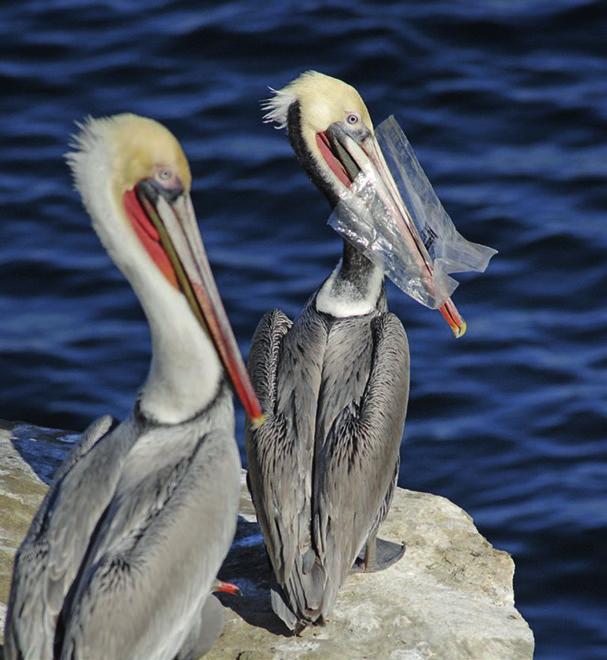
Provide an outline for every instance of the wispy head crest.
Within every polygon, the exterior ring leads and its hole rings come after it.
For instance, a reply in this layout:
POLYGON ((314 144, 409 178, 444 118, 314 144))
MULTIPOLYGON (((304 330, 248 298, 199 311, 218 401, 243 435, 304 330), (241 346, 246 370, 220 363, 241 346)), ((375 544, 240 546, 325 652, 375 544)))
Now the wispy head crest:
POLYGON ((75 124, 78 130, 71 135, 68 145, 70 149, 64 156, 72 174, 75 186, 78 188, 83 162, 92 151, 99 146, 99 142, 102 137, 102 128, 111 122, 111 118, 94 118, 89 115, 81 121, 76 121, 75 124))
POLYGON ((289 107, 296 101, 296 96, 289 85, 281 90, 277 90, 271 87, 268 88, 273 96, 261 102, 261 107, 264 112, 263 119, 263 123, 274 123, 276 129, 284 129, 287 125, 289 107))
POLYGON ((288 109, 294 102, 319 95, 326 94, 326 90, 332 93, 337 85, 339 88, 350 87, 343 82, 314 70, 308 70, 301 74, 282 89, 276 90, 270 87, 273 96, 261 102, 261 108, 265 113, 263 117, 264 123, 274 123, 278 129, 285 128, 288 122, 288 109))

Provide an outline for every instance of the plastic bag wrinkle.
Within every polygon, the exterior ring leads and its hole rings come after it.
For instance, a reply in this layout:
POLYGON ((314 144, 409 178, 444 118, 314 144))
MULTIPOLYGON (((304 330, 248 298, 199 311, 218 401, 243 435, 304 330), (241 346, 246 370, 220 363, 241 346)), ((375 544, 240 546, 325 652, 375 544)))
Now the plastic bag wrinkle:
POLYGON ((425 306, 435 309, 441 306, 452 294, 459 283, 449 274, 460 272, 485 270, 491 257, 497 253, 494 249, 468 241, 459 233, 440 202, 402 130, 392 115, 375 129, 375 136, 397 189, 393 190, 392 182, 386 181, 371 169, 362 170, 352 184, 340 197, 340 201, 329 219, 329 223, 343 238, 356 246, 363 254, 383 268, 387 276, 403 291, 425 306), (410 237, 402 228, 411 224, 416 238, 410 237), (430 263, 431 275, 425 263, 430 263))

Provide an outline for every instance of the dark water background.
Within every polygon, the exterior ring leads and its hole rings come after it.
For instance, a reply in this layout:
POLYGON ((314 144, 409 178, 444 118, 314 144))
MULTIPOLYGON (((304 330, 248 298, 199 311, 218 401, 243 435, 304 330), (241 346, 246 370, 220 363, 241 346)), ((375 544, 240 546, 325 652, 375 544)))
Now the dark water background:
POLYGON ((489 540, 516 556, 516 602, 536 633, 538 658, 607 658, 606 558, 607 264, 607 3, 574 1, 344 2, 104 2, 26 0, 0 5, 0 417, 78 430, 102 412, 125 417, 146 374, 149 352, 146 322, 129 287, 102 250, 72 189, 62 157, 75 119, 129 110, 163 120, 182 139, 194 173, 194 198, 208 250, 229 313, 244 351, 261 314, 276 304, 292 316, 338 260, 339 240, 326 225, 326 204, 295 163, 285 135, 261 124, 258 100, 305 69, 316 68, 358 86, 376 122, 396 113, 446 208, 464 235, 500 250, 486 274, 467 278, 454 298, 469 324, 468 336, 455 342, 441 318, 391 288, 389 301, 408 331, 412 354, 412 393, 402 454, 401 486, 443 494, 468 510, 489 540))

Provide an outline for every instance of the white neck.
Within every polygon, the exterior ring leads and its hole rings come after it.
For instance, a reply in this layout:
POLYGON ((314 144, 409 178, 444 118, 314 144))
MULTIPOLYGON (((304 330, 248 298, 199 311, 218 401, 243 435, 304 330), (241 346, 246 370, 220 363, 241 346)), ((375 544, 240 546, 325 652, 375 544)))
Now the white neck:
POLYGON ((141 393, 140 404, 143 413, 161 422, 174 424, 186 420, 205 408, 216 396, 223 373, 223 368, 210 338, 195 319, 184 297, 169 285, 173 297, 170 303, 163 294, 156 297, 148 296, 145 301, 138 291, 140 287, 131 282, 141 301, 149 323, 152 343, 152 356, 149 373, 141 393))
POLYGON ((143 413, 163 423, 175 424, 190 418, 209 404, 217 393, 220 381, 223 375, 223 368, 210 338, 194 316, 185 297, 169 283, 147 254, 129 227, 125 224, 125 230, 134 237, 130 246, 125 239, 108 251, 133 288, 142 306, 148 320, 152 345, 152 356, 149 373, 140 395, 140 405, 143 413))
POLYGON ((140 404, 143 413, 163 423, 174 424, 184 421, 206 407, 216 395, 223 373, 223 368, 211 340, 195 318, 184 296, 171 285, 153 262, 137 238, 129 223, 120 200, 113 194, 110 186, 111 174, 108 164, 112 160, 104 154, 92 153, 81 155, 81 163, 76 170, 76 181, 96 231, 112 259, 131 284, 142 305, 150 326, 153 353, 149 373, 141 394, 140 404))
POLYGON ((319 289, 316 299, 316 309, 320 312, 325 313, 337 318, 344 318, 354 316, 361 316, 371 313, 376 309, 383 282, 383 268, 372 263, 365 274, 360 273, 360 277, 353 277, 350 270, 346 271, 341 259, 337 266, 330 276, 319 289))

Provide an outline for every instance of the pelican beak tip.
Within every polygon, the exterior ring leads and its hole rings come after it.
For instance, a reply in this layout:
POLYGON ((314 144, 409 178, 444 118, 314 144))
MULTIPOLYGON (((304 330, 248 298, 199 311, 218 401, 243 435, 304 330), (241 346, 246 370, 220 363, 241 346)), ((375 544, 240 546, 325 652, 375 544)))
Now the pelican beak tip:
POLYGON ((452 330, 456 339, 460 338, 465 335, 465 334, 467 330, 467 322, 462 319, 460 324, 458 325, 453 325, 452 330))

